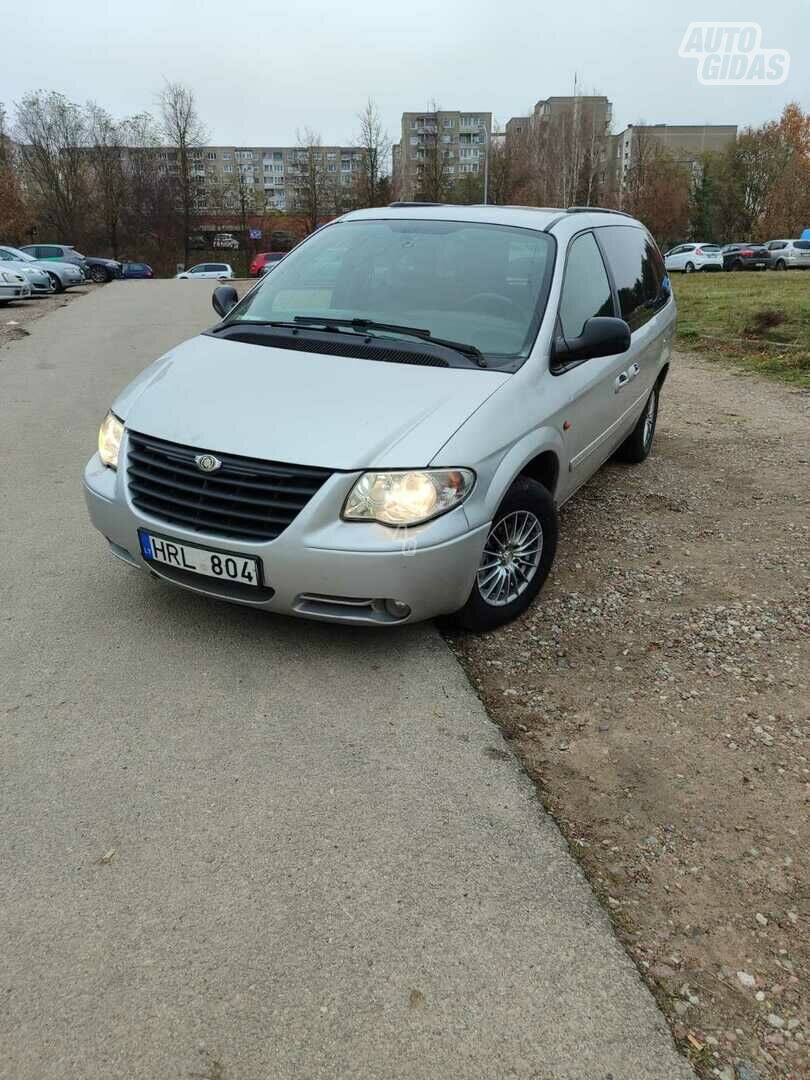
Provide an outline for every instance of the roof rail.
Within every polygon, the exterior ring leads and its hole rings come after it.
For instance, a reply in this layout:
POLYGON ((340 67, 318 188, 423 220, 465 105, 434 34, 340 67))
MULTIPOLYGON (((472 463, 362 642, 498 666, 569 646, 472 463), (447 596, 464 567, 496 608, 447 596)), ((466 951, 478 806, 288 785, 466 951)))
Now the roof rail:
POLYGON ((627 212, 612 208, 605 208, 597 206, 571 206, 565 209, 567 213, 586 213, 586 212, 615 214, 630 217, 634 216, 627 212))
POLYGON ((432 206, 443 206, 448 204, 435 201, 396 201, 388 204, 388 208, 406 208, 432 206))

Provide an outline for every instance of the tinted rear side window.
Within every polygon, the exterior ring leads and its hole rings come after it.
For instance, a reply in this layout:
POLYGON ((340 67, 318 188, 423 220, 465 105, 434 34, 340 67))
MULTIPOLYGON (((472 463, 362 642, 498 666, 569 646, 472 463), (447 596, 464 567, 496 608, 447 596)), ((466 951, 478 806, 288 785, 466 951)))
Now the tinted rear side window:
POLYGON ((594 316, 612 316, 614 312, 610 286, 601 253, 592 233, 584 233, 573 240, 569 248, 559 312, 560 321, 563 334, 569 341, 580 336, 586 321, 594 316))
POLYGON ((658 249, 645 230, 630 226, 608 226, 599 229, 599 238, 604 247, 613 275, 619 299, 621 315, 633 331, 644 325, 667 300, 668 294, 664 286, 666 272, 658 249))
POLYGON ((801 250, 810 250, 810 241, 800 240, 793 243, 794 248, 801 250))

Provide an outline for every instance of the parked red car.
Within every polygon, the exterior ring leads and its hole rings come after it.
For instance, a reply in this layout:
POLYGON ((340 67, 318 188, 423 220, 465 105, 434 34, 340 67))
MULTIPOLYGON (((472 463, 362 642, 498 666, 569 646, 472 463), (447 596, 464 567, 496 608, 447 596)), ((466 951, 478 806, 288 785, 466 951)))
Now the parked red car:
POLYGON ((266 252, 262 253, 257 253, 250 265, 250 272, 251 276, 261 276, 269 270, 272 266, 283 258, 286 252, 266 252))

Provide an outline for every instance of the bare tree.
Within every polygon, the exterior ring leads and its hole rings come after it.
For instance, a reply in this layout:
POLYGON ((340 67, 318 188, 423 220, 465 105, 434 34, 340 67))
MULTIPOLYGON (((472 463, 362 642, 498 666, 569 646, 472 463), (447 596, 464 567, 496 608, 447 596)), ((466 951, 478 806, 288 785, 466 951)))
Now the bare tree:
POLYGON ((450 170, 450 152, 443 147, 438 128, 438 115, 442 109, 433 101, 428 114, 434 114, 434 123, 425 125, 419 133, 417 151, 417 196, 418 200, 444 202, 450 194, 453 185, 450 170))
POLYGON ((169 146, 176 152, 176 177, 178 201, 182 217, 182 231, 184 262, 188 266, 190 249, 190 239, 200 184, 194 174, 198 171, 194 166, 194 153, 206 142, 207 134, 198 112, 193 92, 181 84, 166 81, 160 96, 160 105, 164 137, 169 146))
POLYGON ((125 168, 125 146, 127 139, 126 123, 117 122, 105 109, 93 102, 88 102, 86 109, 88 140, 88 159, 90 174, 93 181, 93 198, 105 235, 105 240, 115 259, 119 256, 121 223, 128 194, 128 180, 125 168))
POLYGON ((372 207, 378 205, 391 151, 391 141, 384 128, 375 102, 369 98, 363 111, 358 116, 360 128, 356 143, 361 152, 361 167, 357 178, 356 189, 357 200, 360 206, 372 207))
POLYGON ((86 209, 87 175, 87 124, 81 109, 60 93, 36 91, 25 96, 17 105, 15 135, 20 147, 20 158, 25 181, 32 194, 40 218, 63 242, 77 243, 76 234, 86 209))
POLYGON ((294 176, 293 204, 295 209, 304 214, 308 232, 314 231, 318 226, 322 216, 335 208, 337 197, 335 182, 327 169, 320 135, 307 128, 297 136, 297 170, 294 176))

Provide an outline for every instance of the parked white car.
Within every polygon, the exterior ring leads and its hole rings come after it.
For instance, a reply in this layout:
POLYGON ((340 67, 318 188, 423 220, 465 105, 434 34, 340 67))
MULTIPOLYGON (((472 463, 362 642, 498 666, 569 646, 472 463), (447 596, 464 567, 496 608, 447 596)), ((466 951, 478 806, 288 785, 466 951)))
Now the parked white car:
POLYGON ((720 245, 703 243, 689 243, 680 245, 665 253, 665 265, 668 272, 678 271, 688 273, 704 270, 723 271, 723 260, 720 245))
POLYGON ((810 269, 810 240, 772 240, 765 245, 770 254, 770 266, 776 270, 787 270, 791 268, 810 269))
POLYGON ((0 306, 4 306, 11 301, 17 299, 29 299, 31 295, 31 288, 23 274, 10 269, 0 270, 0 306))
POLYGON ((203 263, 193 267, 176 275, 176 279, 215 279, 222 280, 233 279, 235 275, 231 265, 224 263, 203 263))

